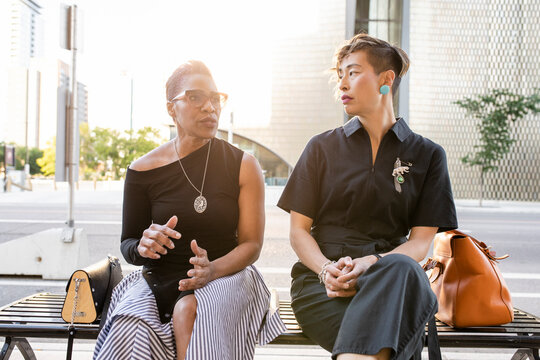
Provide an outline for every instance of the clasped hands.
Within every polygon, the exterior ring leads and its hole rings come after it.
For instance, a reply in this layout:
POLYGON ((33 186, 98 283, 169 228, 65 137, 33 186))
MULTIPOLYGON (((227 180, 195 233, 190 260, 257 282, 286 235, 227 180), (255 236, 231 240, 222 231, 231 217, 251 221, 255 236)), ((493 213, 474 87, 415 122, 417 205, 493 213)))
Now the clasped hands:
POLYGON ((357 293, 356 284, 358 277, 364 273, 373 263, 369 256, 353 259, 348 256, 340 258, 337 262, 326 265, 326 271, 324 283, 328 297, 352 297, 357 293))
MULTIPOLYGON (((181 238, 181 234, 174 230, 178 221, 177 216, 172 216, 165 225, 153 224, 145 230, 137 248, 139 254, 143 257, 153 259, 158 259, 167 254, 167 249, 174 249, 174 242, 169 238, 177 239, 181 238)), ((186 273, 190 278, 180 280, 178 289, 182 291, 198 289, 203 287, 212 279, 213 269, 213 265, 209 260, 205 249, 199 247, 196 240, 192 240, 190 244, 191 249, 195 256, 188 261, 195 267, 186 273)))

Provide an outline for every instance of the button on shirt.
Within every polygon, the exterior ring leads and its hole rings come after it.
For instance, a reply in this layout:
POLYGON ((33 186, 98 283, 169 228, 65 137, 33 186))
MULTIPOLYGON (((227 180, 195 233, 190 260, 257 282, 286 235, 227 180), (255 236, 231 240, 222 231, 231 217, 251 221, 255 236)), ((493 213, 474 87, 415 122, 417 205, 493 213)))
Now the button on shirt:
MULTIPOLYGON (((333 227, 351 230, 369 240, 404 238, 413 226, 438 227, 438 232, 457 228, 456 214, 448 172, 445 153, 442 147, 410 130, 405 121, 400 118, 384 136, 379 146, 376 158, 373 164, 370 137, 356 116, 341 127, 317 135, 310 140, 297 163, 277 205, 287 211, 295 211, 313 219, 312 235, 318 227, 333 227), (400 193, 396 188, 393 172, 398 157, 409 170, 403 173, 400 193)), ((323 236, 336 239, 319 239, 314 235, 318 242, 339 242, 344 240, 340 232, 325 231, 323 236)))

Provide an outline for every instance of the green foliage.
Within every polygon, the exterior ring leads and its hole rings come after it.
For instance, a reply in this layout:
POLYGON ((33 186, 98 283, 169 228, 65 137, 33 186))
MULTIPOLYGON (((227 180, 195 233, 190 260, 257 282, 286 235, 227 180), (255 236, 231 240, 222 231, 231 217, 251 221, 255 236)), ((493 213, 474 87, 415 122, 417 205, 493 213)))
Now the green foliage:
POLYGON ((510 123, 522 118, 529 113, 535 114, 540 113, 540 89, 536 89, 532 95, 526 96, 513 93, 505 89, 495 89, 485 95, 478 95, 472 98, 465 98, 454 103, 466 110, 469 115, 481 121, 477 126, 480 134, 480 144, 473 147, 474 151, 461 159, 464 164, 471 166, 480 166, 482 177, 483 178, 484 173, 497 169, 497 163, 510 151, 511 145, 516 141, 511 137, 509 125, 510 123))
MULTIPOLYGON (((40 174, 41 172, 40 166, 35 161, 43 156, 43 151, 37 148, 29 148, 29 155, 28 160, 30 168, 30 175, 40 174)), ((25 147, 21 147, 17 146, 15 149, 15 160, 16 170, 24 170, 24 166, 26 162, 27 148, 25 147)))
MULTIPOLYGON (((38 174, 41 172, 40 168, 36 162, 37 159, 43 156, 43 151, 37 148, 29 148, 29 156, 30 174, 33 175, 38 174)), ((27 148, 23 146, 19 146, 12 143, 6 144, 15 146, 15 170, 24 170, 24 166, 26 162, 26 156, 27 148)), ((6 143, 0 141, 0 168, 3 168, 5 166, 4 161, 4 146, 6 143)))
MULTIPOLYGON (((122 178, 128 166, 136 159, 155 148, 166 140, 159 136, 159 131, 150 127, 146 127, 137 131, 126 131, 122 132, 113 129, 97 127, 93 129, 89 128, 87 123, 80 124, 80 152, 79 173, 82 179, 90 180, 118 179, 122 178)), ((37 160, 42 172, 47 176, 55 174, 55 141, 53 140, 49 147, 45 150, 42 157, 37 160)))
POLYGON ((124 174, 127 168, 133 161, 161 144, 165 139, 161 138, 158 130, 150 127, 146 127, 137 131, 125 131, 122 133, 116 130, 97 127, 90 131, 87 127, 81 127, 81 139, 80 158, 81 170, 83 174, 83 178, 90 179, 120 179, 124 174))
POLYGON ((4 152, 4 148, 5 142, 1 141, 0 142, 0 169, 4 169, 5 165, 4 163, 5 161, 4 152))
POLYGON ((55 168, 56 146, 56 138, 53 138, 51 141, 47 142, 48 147, 43 151, 42 157, 36 160, 37 165, 40 166, 41 172, 46 176, 55 175, 55 168))

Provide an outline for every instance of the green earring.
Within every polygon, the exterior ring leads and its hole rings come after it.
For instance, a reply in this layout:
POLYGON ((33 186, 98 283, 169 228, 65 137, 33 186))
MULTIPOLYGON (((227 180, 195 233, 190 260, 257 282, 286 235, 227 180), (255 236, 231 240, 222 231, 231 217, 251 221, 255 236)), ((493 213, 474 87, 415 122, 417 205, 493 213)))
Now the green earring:
POLYGON ((389 93, 390 89, 391 88, 387 85, 382 85, 380 88, 380 93, 383 95, 385 95, 389 93))

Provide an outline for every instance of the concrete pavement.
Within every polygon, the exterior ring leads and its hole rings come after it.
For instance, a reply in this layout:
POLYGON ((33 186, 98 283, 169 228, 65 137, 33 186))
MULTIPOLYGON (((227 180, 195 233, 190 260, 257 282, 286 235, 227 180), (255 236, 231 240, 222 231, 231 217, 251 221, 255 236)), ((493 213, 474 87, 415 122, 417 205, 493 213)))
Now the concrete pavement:
MULTIPOLYGON (((7 211, 0 215, 0 225, 9 224, 13 227, 52 226, 61 227, 67 212, 68 193, 65 184, 59 184, 55 191, 51 183, 35 184, 33 192, 0 193, 0 210, 19 204, 22 211, 7 211), (33 209, 44 214, 38 218, 34 217, 29 210, 33 209), (44 206, 49 207, 55 211, 41 211, 44 206)), ((108 249, 118 249, 118 234, 122 196, 122 183, 118 182, 100 183, 97 190, 93 190, 93 184, 81 183, 79 190, 75 192, 75 209, 84 209, 83 214, 75 218, 76 226, 96 226, 101 228, 93 239, 99 248, 108 249), (103 209, 98 212, 92 209, 103 209)), ((265 278, 270 287, 279 287, 281 297, 288 298, 288 272, 295 259, 287 240, 288 224, 286 213, 274 207, 281 192, 282 187, 267 187, 266 195, 267 215, 267 224, 265 234, 266 243, 261 258, 257 264, 263 271, 265 278)), ((540 203, 507 202, 499 201, 484 201, 484 207, 478 208, 478 200, 456 200, 458 213, 473 214, 479 218, 497 222, 494 218, 507 214, 514 214, 518 220, 525 214, 534 219, 540 212, 540 203)), ((26 278, 12 279, 1 278, 0 291, 1 305, 33 292, 42 291, 63 292, 64 281, 47 281, 26 278)), ((257 348, 255 359, 329 359, 329 353, 317 347, 298 347, 269 346, 257 348)), ((451 360, 484 359, 511 359, 512 350, 479 350, 480 352, 469 349, 459 350, 443 349, 444 358, 451 360)), ((60 359, 64 357, 65 340, 31 341, 39 359, 60 359)), ((76 340, 74 359, 90 359, 94 342, 76 340)), ((19 354, 13 353, 12 359, 23 359, 19 354)), ((522 273, 538 272, 530 267, 522 273)), ((465 225, 471 227, 471 222, 463 221, 465 225)), ((509 267, 506 271, 520 271, 509 267)), ((538 278, 531 279, 538 284, 538 278)))

